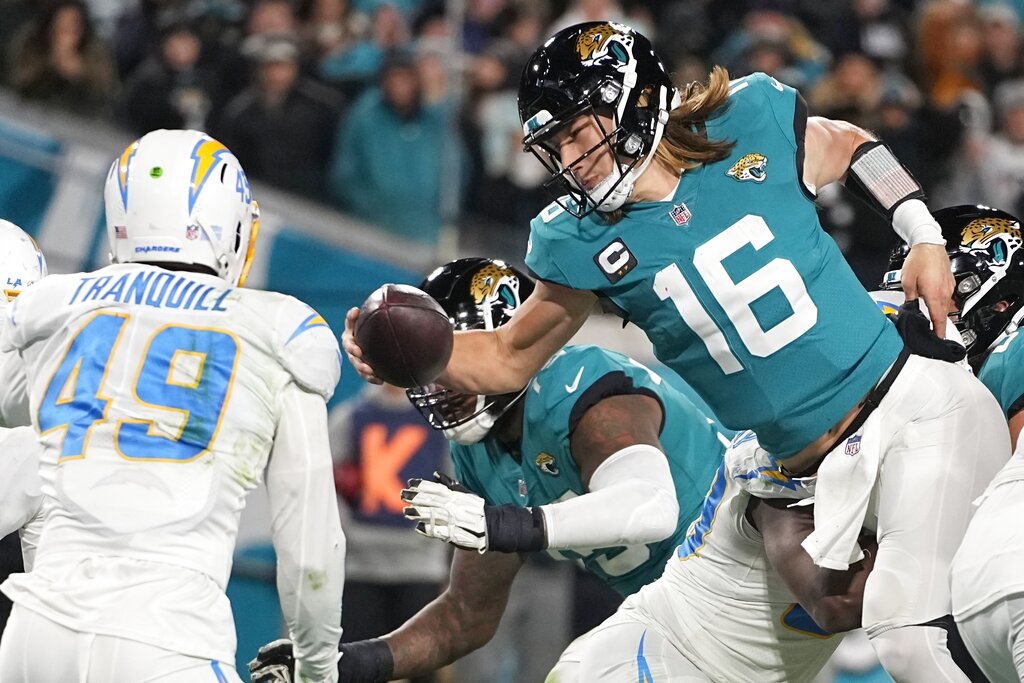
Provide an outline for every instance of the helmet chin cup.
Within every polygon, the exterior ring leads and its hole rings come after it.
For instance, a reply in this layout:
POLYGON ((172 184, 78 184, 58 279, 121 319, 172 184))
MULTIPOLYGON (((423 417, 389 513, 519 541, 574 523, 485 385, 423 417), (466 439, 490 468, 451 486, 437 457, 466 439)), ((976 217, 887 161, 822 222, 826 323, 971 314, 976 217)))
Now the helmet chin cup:
POLYGON ((489 412, 484 412, 463 423, 441 431, 445 438, 460 445, 473 445, 484 439, 496 422, 496 417, 489 412))
POLYGON ((596 205, 596 210, 602 212, 609 212, 617 210, 625 204, 632 192, 634 184, 631 178, 631 173, 623 173, 621 169, 616 169, 613 173, 606 177, 596 186, 590 196, 602 197, 596 205))

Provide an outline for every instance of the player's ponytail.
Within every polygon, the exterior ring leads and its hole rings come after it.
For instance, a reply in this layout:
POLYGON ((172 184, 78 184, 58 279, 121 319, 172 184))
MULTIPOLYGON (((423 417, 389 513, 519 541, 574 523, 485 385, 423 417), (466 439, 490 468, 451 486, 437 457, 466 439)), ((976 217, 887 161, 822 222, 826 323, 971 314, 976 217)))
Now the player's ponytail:
POLYGON ((677 172, 694 168, 702 164, 721 160, 729 156, 735 143, 729 140, 712 140, 707 138, 703 125, 705 121, 715 115, 728 103, 729 91, 729 77, 727 69, 716 65, 709 75, 707 84, 694 82, 683 88, 682 102, 670 113, 663 137, 655 153, 657 160, 677 172))

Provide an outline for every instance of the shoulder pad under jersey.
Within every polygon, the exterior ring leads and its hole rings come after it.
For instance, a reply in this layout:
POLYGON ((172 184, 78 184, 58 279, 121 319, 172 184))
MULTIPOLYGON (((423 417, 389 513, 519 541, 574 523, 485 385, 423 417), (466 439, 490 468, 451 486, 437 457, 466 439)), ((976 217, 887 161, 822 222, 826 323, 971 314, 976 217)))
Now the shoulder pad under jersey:
POLYGON ((332 397, 341 375, 341 358, 338 339, 324 318, 309 306, 292 297, 284 297, 278 309, 276 325, 278 351, 283 365, 303 389, 320 394, 326 402, 332 397))

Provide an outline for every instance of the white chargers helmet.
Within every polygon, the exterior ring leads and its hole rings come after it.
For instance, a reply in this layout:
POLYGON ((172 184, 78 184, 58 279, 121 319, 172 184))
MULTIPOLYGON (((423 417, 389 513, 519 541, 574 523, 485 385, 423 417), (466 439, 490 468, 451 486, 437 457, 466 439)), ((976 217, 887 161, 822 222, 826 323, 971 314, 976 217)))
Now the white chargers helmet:
POLYGON ((3 296, 0 296, 0 307, 2 307, 19 295, 24 288, 32 284, 47 274, 47 266, 43 255, 34 239, 14 223, 0 219, 0 281, 3 296))
POLYGON ((251 263, 259 226, 259 209, 253 198, 248 180, 237 159, 222 143, 199 131, 191 130, 157 130, 147 134, 129 145, 112 164, 105 186, 106 220, 112 262, 168 262, 206 266, 232 285, 243 286, 251 263))

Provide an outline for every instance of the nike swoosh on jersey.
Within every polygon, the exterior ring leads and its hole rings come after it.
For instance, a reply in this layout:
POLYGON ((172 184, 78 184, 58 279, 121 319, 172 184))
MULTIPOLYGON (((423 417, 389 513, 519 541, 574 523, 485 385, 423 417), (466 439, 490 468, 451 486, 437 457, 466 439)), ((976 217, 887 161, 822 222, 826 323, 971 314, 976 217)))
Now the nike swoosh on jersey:
POLYGON ((577 389, 579 385, 582 374, 584 370, 584 367, 581 367, 578 372, 573 382, 564 386, 568 394, 574 393, 577 389))

